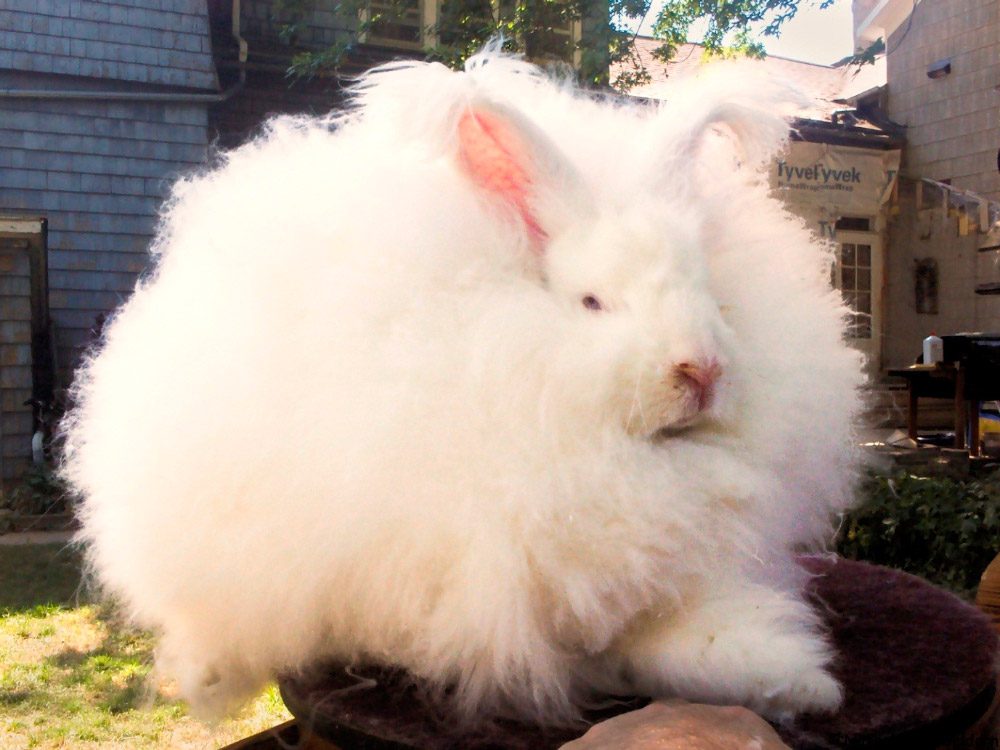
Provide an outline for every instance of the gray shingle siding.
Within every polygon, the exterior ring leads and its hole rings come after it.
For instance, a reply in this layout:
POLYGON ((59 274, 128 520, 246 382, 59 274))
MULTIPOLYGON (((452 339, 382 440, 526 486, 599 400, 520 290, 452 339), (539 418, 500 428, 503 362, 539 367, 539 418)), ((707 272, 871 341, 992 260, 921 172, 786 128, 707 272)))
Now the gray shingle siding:
MULTIPOLYGON (((194 128, 185 133, 183 128, 162 127, 161 137, 176 139, 172 141, 159 140, 154 133, 147 137, 126 137, 111 135, 91 135, 69 134, 55 130, 46 132, 30 131, 6 127, 11 119, 31 123, 35 128, 40 124, 38 116, 28 112, 5 111, 4 117, 0 122, 0 147, 22 148, 27 150, 57 152, 63 154, 85 154, 177 162, 190 162, 204 156, 204 131, 199 135, 194 128)), ((85 127, 86 123, 79 122, 73 127, 85 127)))
POLYGON ((207 3, 203 0, 4 0, 0 16, 0 67, 28 72, 66 75, 199 89, 218 89, 218 83, 212 58, 207 3))
POLYGON ((205 104, 0 99, 0 154, 10 168, 0 170, 0 213, 46 216, 48 222, 50 308, 57 335, 57 359, 63 369, 63 383, 86 343, 96 316, 117 306, 129 295, 139 275, 149 266, 148 250, 163 199, 173 181, 205 162, 208 149, 207 113, 205 104))

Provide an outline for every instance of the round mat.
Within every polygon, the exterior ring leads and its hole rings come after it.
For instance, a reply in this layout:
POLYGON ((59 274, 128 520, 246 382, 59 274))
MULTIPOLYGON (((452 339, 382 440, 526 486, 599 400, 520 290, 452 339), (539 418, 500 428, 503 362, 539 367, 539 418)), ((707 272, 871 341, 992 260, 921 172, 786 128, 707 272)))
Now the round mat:
MULTIPOLYGON (((801 716, 794 724, 774 727, 794 750, 849 750, 875 748, 916 750, 934 748, 961 735, 988 711, 995 693, 998 639, 987 617, 972 606, 912 575, 868 564, 831 557, 807 557, 801 562, 812 574, 810 597, 825 619, 838 655, 832 671, 845 687, 845 704, 834 716, 801 716)), ((281 693, 290 711, 307 729, 347 750, 400 748, 484 750, 552 750, 582 734, 583 730, 543 731, 536 727, 507 721, 496 723, 474 735, 454 735, 453 723, 420 698, 422 693, 412 679, 400 671, 382 668, 318 667, 307 674, 280 679, 281 693)), ((607 709, 587 715, 592 723, 646 704, 644 699, 614 698, 607 709)))

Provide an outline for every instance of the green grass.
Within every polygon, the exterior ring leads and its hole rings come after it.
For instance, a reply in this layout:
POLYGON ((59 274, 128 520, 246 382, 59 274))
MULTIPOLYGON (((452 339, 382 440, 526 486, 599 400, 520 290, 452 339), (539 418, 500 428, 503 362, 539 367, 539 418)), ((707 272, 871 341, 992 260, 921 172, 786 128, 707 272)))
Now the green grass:
POLYGON ((153 687, 150 678, 154 640, 150 634, 120 626, 109 609, 89 600, 80 584, 80 558, 76 552, 60 545, 0 546, 0 749, 37 748, 216 748, 291 718, 273 685, 238 716, 210 727, 189 717, 186 705, 153 687))

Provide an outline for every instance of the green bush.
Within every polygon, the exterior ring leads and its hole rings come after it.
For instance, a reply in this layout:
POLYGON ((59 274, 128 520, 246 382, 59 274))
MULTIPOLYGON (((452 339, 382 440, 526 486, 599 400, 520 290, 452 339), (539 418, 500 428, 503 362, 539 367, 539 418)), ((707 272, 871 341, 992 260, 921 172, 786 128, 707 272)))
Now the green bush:
POLYGON ((15 488, 7 495, 0 498, 0 508, 6 508, 20 514, 60 513, 69 510, 70 494, 65 484, 55 473, 52 467, 47 464, 32 464, 26 470, 15 488))
POLYGON ((868 561, 908 571, 968 598, 973 596, 982 572, 1000 550, 1000 471, 984 479, 961 481, 940 477, 923 477, 902 473, 891 476, 870 475, 861 486, 861 502, 845 519, 838 543, 838 552, 848 558, 868 561))

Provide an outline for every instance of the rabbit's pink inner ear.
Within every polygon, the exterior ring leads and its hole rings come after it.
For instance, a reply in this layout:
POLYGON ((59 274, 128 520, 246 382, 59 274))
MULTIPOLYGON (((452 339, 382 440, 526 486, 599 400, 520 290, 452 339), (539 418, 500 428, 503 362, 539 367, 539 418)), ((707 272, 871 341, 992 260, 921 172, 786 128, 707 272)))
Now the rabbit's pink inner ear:
POLYGON ((504 120, 502 116, 482 111, 471 111, 464 114, 458 124, 459 152, 461 163, 473 182, 514 208, 519 214, 536 246, 540 250, 547 236, 539 224, 529 204, 533 181, 530 171, 531 154, 529 148, 510 123, 504 120))

